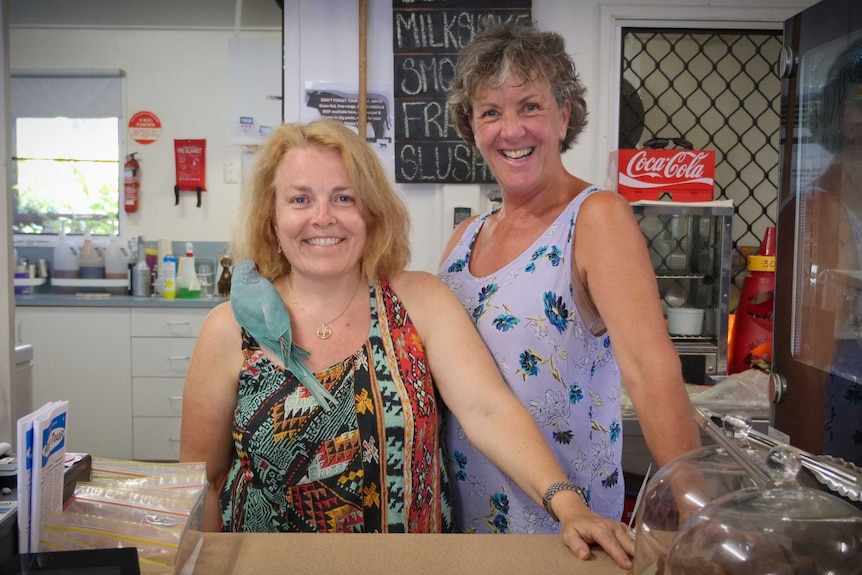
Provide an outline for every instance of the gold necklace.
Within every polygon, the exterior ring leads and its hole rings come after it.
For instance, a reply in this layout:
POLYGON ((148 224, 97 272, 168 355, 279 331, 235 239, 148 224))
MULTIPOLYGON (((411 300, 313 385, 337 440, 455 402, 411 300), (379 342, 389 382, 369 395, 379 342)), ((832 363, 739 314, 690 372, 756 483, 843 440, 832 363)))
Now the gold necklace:
MULTIPOLYGON (((333 332, 329 324, 332 324, 345 314, 351 305, 362 284, 361 277, 356 288, 346 306, 341 313, 331 320, 327 322, 322 322, 318 327, 316 331, 317 337, 322 340, 327 340, 332 336, 333 332)), ((311 315, 306 308, 291 298, 290 302, 294 303, 306 312, 309 316, 311 315)))

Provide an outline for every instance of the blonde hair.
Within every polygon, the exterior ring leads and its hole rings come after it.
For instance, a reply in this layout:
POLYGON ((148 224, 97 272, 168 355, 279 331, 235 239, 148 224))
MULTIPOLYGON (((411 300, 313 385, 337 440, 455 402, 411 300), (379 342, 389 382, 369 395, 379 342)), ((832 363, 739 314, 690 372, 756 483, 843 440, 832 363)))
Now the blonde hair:
POLYGON ((339 122, 322 118, 308 123, 287 123, 274 130, 257 152, 253 169, 241 200, 240 211, 235 221, 229 252, 234 263, 247 259, 254 260, 262 277, 272 280, 290 272, 291 264, 279 250, 274 228, 274 211, 276 171, 284 155, 292 149, 315 147, 325 150, 335 150, 341 155, 350 183, 356 194, 357 204, 367 228, 367 242, 361 265, 363 276, 369 281, 391 276, 405 269, 410 260, 409 235, 409 216, 405 205, 392 186, 378 157, 368 144, 357 134, 339 122))
POLYGON ((566 135, 560 144, 560 151, 564 152, 571 148, 587 124, 586 89, 581 81, 571 57, 565 52, 565 40, 557 33, 540 31, 532 22, 512 20, 498 23, 489 23, 487 28, 475 36, 472 41, 459 52, 453 79, 447 94, 447 103, 452 113, 454 126, 465 142, 475 146, 475 137, 469 120, 473 112, 473 101, 478 91, 487 86, 498 87, 510 76, 514 74, 529 82, 544 80, 549 83, 558 106, 562 108, 568 100, 571 104, 571 113, 566 135))

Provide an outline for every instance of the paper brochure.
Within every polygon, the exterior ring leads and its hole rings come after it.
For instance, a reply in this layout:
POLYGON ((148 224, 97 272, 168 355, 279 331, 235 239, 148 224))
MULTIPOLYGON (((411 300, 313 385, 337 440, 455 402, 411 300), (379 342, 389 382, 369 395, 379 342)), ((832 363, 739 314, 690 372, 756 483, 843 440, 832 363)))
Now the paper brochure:
POLYGON ((67 401, 48 402, 37 410, 19 419, 17 423, 19 461, 17 470, 18 502, 19 553, 38 552, 40 534, 45 514, 52 511, 62 512, 64 478, 66 426, 69 405, 67 401))

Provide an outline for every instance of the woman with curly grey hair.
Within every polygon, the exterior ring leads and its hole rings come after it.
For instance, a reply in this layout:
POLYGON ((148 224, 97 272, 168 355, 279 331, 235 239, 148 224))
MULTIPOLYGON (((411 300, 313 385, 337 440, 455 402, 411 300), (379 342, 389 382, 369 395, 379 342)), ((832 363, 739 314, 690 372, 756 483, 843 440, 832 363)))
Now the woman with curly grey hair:
POLYGON ((531 412, 569 480, 546 491, 544 509, 526 497, 510 479, 469 444, 455 415, 446 421, 450 474, 453 479, 456 527, 466 531, 520 533, 561 533, 568 546, 583 559, 589 556, 589 543, 597 543, 610 552, 621 545, 630 555, 635 548, 620 520, 623 508, 621 385, 626 384, 652 454, 660 466, 701 444, 683 382, 679 357, 666 331, 656 281, 642 234, 626 200, 615 192, 603 190, 567 172, 561 154, 571 148, 586 125, 585 88, 559 34, 539 30, 533 23, 507 22, 489 26, 460 52, 448 99, 456 126, 465 141, 477 147, 499 184, 503 203, 497 210, 461 222, 446 247, 439 273, 471 315, 508 385, 531 412), (557 507, 581 496, 583 508, 557 513, 557 507))

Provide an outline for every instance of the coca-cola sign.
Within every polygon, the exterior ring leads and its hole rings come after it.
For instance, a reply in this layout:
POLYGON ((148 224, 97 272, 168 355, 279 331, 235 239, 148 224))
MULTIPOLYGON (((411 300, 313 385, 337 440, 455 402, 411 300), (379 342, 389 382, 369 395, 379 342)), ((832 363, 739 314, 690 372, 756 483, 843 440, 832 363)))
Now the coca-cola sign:
POLYGON ((643 199, 658 200, 662 194, 669 193, 674 201, 708 201, 713 199, 714 187, 715 152, 711 150, 651 150, 622 149, 613 153, 611 159, 611 174, 617 186, 617 190, 631 201, 643 199))

